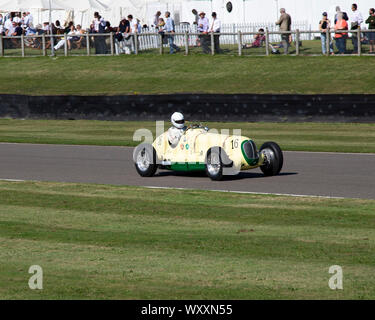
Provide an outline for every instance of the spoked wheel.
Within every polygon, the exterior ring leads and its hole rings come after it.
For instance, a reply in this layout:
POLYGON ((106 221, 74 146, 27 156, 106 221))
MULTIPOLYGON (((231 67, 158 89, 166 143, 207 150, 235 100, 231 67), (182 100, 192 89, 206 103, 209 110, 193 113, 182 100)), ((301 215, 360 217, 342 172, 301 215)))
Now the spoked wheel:
POLYGON ((208 177, 212 180, 218 181, 222 179, 223 175, 223 165, 220 152, 220 148, 212 148, 207 152, 206 163, 206 173, 208 177))
POLYGON ((151 177, 155 174, 157 170, 156 157, 156 152, 152 145, 148 144, 140 144, 135 150, 133 154, 133 158, 135 165, 137 171, 140 176, 145 177, 151 177))
POLYGON ((283 154, 281 149, 278 144, 277 144, 273 142, 266 142, 261 146, 260 151, 264 156, 265 160, 264 164, 260 167, 261 171, 263 172, 265 176, 271 176, 278 175, 280 172, 283 166, 283 154))

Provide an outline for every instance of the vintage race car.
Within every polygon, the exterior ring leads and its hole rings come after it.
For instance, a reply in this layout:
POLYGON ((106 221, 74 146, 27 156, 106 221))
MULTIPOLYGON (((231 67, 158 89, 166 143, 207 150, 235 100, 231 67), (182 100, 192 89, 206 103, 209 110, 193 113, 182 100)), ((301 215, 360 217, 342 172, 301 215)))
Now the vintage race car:
POLYGON ((169 142, 168 135, 168 131, 157 137, 153 144, 142 143, 134 151, 133 158, 137 172, 143 177, 150 177, 154 175, 158 168, 177 171, 205 171, 208 177, 214 180, 220 180, 226 175, 232 175, 237 174, 241 171, 260 167, 265 176, 271 176, 279 174, 283 165, 283 154, 278 144, 271 142, 264 143, 258 151, 256 146, 253 140, 247 137, 213 132, 207 128, 199 125, 192 125, 187 128, 176 146, 172 146, 169 142))

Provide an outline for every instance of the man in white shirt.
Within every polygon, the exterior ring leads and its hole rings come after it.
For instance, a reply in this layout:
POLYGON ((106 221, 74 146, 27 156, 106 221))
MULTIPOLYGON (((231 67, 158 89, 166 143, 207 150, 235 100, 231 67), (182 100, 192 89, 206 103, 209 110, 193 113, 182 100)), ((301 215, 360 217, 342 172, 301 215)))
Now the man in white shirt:
MULTIPOLYGON (((136 48, 135 45, 136 45, 135 41, 135 37, 136 37, 139 30, 138 29, 138 22, 136 18, 135 20, 131 14, 127 17, 130 24, 130 33, 134 35, 131 36, 132 42, 131 40, 134 53, 136 52, 136 48)), ((137 41, 137 49, 139 49, 139 41, 137 41)))
POLYGON ((4 23, 4 27, 5 31, 8 30, 10 29, 8 28, 12 28, 13 18, 10 16, 4 23))
MULTIPOLYGON (((363 23, 363 17, 361 13, 356 9, 358 9, 357 4, 354 3, 352 6, 352 12, 350 16, 351 26, 351 30, 357 30, 361 28, 361 23, 363 23)), ((358 53, 358 40, 357 33, 352 33, 352 41, 354 49, 354 52, 352 53, 358 53)))
POLYGON ((25 12, 27 13, 24 13, 23 23, 26 28, 31 28, 32 30, 33 26, 33 18, 30 12, 25 12))
POLYGON ((221 22, 217 17, 217 16, 216 12, 213 12, 212 15, 213 21, 210 28, 209 32, 213 32, 215 34, 214 37, 214 47, 215 53, 221 53, 220 44, 220 34, 219 34, 221 30, 221 22))

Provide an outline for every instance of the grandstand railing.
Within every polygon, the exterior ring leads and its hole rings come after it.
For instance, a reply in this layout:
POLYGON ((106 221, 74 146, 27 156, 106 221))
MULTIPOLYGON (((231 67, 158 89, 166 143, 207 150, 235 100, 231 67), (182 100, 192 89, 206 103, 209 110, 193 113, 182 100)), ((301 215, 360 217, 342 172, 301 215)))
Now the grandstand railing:
MULTIPOLYGON (((296 30, 284 32, 278 31, 270 31, 267 27, 263 33, 255 31, 247 32, 238 31, 233 32, 210 33, 206 34, 188 31, 192 28, 183 32, 176 32, 162 35, 154 30, 144 31, 142 33, 125 35, 126 39, 122 41, 117 40, 114 33, 73 35, 36 35, 12 37, 0 36, 0 57, 20 57, 58 55, 68 56, 81 55, 118 55, 124 52, 135 54, 147 53, 162 54, 168 50, 168 43, 164 40, 169 36, 173 36, 175 42, 182 50, 187 55, 191 53, 193 47, 199 47, 199 40, 206 41, 210 49, 210 54, 215 55, 214 40, 216 35, 220 35, 220 45, 229 46, 228 52, 233 55, 243 55, 244 51, 243 44, 251 42, 256 34, 260 34, 265 36, 265 40, 258 55, 264 55, 269 56, 272 52, 272 48, 271 44, 274 42, 280 42, 281 35, 290 34, 295 48, 292 55, 322 55, 322 52, 308 53, 304 52, 301 48, 301 42, 307 39, 317 39, 317 35, 322 33, 318 30, 296 30), (77 37, 81 39, 80 48, 73 48, 69 51, 69 38, 73 36, 77 37), (59 43, 61 47, 57 51, 51 48, 59 43)), ((362 50, 362 41, 367 38, 366 35, 370 32, 375 32, 375 30, 351 30, 341 31, 327 30, 326 35, 326 54, 329 55, 330 51, 330 47, 335 34, 345 33, 352 37, 357 42, 358 50, 354 55, 371 55, 362 50)))

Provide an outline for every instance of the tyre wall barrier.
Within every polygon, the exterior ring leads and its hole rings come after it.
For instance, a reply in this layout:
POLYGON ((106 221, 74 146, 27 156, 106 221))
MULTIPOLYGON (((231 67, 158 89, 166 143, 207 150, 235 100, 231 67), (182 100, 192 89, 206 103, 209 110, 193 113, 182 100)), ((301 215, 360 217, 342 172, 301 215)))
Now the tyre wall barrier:
POLYGON ((169 120, 171 114, 176 111, 184 112, 186 119, 201 121, 289 121, 293 122, 312 121, 337 122, 375 122, 375 95, 268 95, 234 94, 227 95, 213 94, 178 94, 174 95, 139 95, 117 96, 37 96, 15 95, 0 95, 0 118, 32 119, 78 119, 113 120, 169 120))

